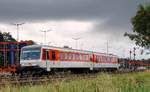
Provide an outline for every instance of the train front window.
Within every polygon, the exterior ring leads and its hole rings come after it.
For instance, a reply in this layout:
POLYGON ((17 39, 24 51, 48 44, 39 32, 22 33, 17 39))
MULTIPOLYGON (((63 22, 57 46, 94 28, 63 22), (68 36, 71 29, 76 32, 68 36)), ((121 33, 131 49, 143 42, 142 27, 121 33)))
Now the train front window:
POLYGON ((41 49, 39 48, 24 48, 21 53, 21 60, 36 60, 40 59, 40 57, 41 49))

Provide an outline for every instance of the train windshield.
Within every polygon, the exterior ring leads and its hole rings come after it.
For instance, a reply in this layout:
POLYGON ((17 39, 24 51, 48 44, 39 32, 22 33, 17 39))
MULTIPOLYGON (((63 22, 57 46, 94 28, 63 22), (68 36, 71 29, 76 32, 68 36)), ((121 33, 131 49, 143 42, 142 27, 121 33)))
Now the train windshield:
POLYGON ((21 54, 21 60, 36 60, 40 59, 41 48, 23 48, 21 54))

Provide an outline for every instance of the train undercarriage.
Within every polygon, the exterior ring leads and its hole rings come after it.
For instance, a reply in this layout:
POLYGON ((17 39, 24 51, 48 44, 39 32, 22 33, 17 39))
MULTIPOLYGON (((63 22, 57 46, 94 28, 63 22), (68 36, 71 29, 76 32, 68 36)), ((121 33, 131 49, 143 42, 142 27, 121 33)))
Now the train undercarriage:
POLYGON ((18 75, 25 76, 40 76, 47 75, 60 74, 64 74, 69 73, 67 74, 71 73, 76 74, 82 74, 80 73, 86 74, 91 73, 106 72, 115 72, 119 69, 115 68, 93 68, 92 70, 89 68, 51 68, 50 71, 47 71, 46 69, 38 67, 39 66, 33 66, 35 67, 31 66, 27 66, 29 67, 21 67, 17 72, 18 75))

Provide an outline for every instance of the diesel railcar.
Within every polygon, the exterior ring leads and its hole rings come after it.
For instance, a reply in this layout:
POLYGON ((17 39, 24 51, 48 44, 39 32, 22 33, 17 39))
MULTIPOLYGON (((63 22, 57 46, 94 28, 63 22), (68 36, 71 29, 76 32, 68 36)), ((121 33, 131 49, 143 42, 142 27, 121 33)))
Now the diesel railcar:
POLYGON ((21 49, 20 64, 23 70, 24 69, 31 68, 42 69, 46 71, 50 71, 53 69, 79 69, 77 70, 87 69, 92 70, 90 71, 97 69, 117 69, 119 68, 118 57, 115 55, 103 53, 96 52, 90 51, 80 50, 69 48, 58 47, 42 45, 32 45, 30 46, 26 46, 21 49))

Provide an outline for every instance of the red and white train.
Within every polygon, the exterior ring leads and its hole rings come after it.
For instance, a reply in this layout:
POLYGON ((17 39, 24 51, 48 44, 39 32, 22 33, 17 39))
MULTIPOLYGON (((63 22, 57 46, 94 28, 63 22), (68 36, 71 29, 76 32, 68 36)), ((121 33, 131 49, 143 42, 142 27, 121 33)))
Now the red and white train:
POLYGON ((87 69, 91 70, 100 69, 118 69, 119 67, 118 58, 116 55, 101 53, 89 51, 73 49, 69 48, 65 48, 49 46, 41 45, 32 45, 30 46, 26 46, 21 49, 20 63, 21 67, 27 68, 30 67, 34 67, 46 70, 46 71, 50 71, 53 69, 87 69))

